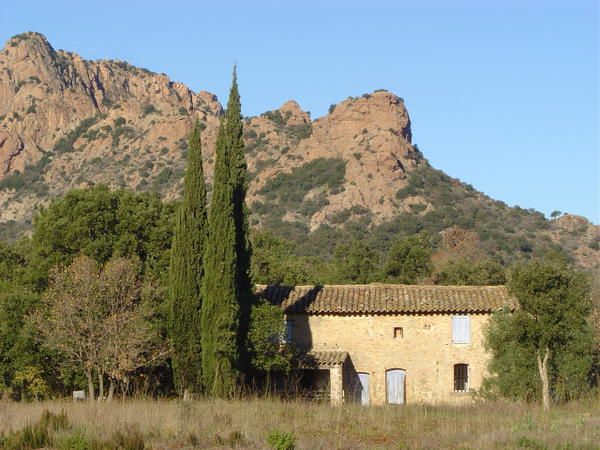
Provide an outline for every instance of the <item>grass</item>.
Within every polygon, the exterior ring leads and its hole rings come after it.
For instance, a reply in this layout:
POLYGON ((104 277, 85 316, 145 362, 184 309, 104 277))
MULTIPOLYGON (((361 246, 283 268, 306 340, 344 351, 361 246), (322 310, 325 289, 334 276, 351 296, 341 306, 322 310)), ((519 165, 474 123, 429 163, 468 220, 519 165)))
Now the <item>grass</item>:
POLYGON ((68 431, 58 431, 52 442, 59 448, 96 448, 98 442, 114 443, 105 447, 160 449, 229 448, 266 449, 272 448, 321 449, 420 449, 424 448, 471 449, 600 449, 600 397, 557 406, 546 413, 539 406, 500 402, 477 403, 464 406, 437 406, 407 405, 403 407, 362 407, 355 405, 336 407, 318 404, 261 399, 241 401, 219 401, 203 400, 185 403, 175 400, 134 400, 101 404, 75 403, 64 401, 29 403, 0 402, 0 436, 17 432, 38 421, 46 410, 56 414, 66 413, 71 427, 68 431), (64 444, 77 441, 78 446, 64 444))

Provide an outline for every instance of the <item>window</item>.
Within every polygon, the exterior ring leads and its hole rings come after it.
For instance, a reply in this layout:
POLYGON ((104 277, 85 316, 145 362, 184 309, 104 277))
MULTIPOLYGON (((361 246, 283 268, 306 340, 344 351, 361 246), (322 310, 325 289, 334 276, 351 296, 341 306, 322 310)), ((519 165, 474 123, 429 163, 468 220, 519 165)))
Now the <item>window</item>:
POLYGON ((469 372, 469 368, 468 364, 454 364, 454 392, 468 392, 469 388, 468 383, 469 372))
POLYGON ((290 320, 286 320, 285 323, 285 343, 289 343, 288 344, 292 343, 293 331, 293 322, 290 320))
POLYGON ((394 327, 393 332, 393 337, 396 338, 403 338, 403 328, 401 327, 394 327))
POLYGON ((452 316, 452 342, 456 344, 470 344, 470 317, 466 316, 452 316))

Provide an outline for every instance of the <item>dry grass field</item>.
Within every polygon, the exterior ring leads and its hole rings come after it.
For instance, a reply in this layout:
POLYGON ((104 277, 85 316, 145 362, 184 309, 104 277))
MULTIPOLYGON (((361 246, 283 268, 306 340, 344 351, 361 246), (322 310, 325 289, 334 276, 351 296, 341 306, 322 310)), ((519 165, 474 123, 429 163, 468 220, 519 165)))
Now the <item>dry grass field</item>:
POLYGON ((237 401, 215 401, 203 400, 194 402, 138 400, 97 404, 64 402, 26 403, 0 402, 0 431, 5 448, 10 448, 7 437, 39 420, 45 409, 54 413, 66 412, 69 424, 64 429, 50 432, 51 441, 47 448, 80 450, 102 448, 143 448, 161 449, 228 448, 262 449, 278 448, 267 442, 267 437, 275 430, 292 434, 295 438, 295 449, 512 449, 516 448, 539 449, 600 449, 600 396, 559 406, 546 413, 539 406, 500 402, 480 403, 459 407, 410 405, 402 407, 363 407, 352 405, 340 407, 307 403, 260 399, 237 401), (120 436, 135 435, 137 444, 113 444, 115 433, 120 436), (105 442, 104 447, 94 446, 93 441, 105 442))

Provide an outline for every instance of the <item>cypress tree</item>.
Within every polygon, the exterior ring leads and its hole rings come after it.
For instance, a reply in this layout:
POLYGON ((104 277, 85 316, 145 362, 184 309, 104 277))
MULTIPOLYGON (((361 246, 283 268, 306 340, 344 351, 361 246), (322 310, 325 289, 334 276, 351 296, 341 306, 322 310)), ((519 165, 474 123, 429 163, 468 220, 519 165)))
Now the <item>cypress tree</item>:
POLYGON ((241 104, 237 82, 236 68, 234 66, 233 79, 227 108, 226 123, 226 133, 228 145, 231 150, 232 159, 231 166, 231 181, 233 185, 233 211, 236 231, 237 279, 237 292, 240 309, 240 327, 238 333, 238 346, 240 350, 240 369, 247 369, 249 365, 249 360, 246 343, 253 297, 253 285, 250 273, 251 257, 252 251, 249 236, 249 222, 248 217, 249 213, 245 201, 248 186, 247 167, 244 153, 243 130, 243 118, 241 112, 241 104))
MULTIPOLYGON (((202 362, 204 388, 209 395, 219 397, 226 397, 232 394, 239 378, 239 331, 240 317, 237 246, 237 234, 234 201, 235 181, 233 168, 237 166, 236 154, 232 148, 231 125, 233 121, 229 119, 236 110, 231 104, 231 99, 236 96, 231 94, 226 113, 221 122, 216 143, 216 157, 213 180, 213 191, 208 222, 209 236, 204 260, 205 276, 202 288, 204 301, 201 316, 203 357, 202 362)), ((236 93, 234 74, 234 85, 230 94, 236 93)))
POLYGON ((203 172, 200 131, 197 119, 189 138, 189 148, 187 165, 184 182, 184 197, 176 218, 169 270, 169 328, 174 350, 172 361, 175 385, 186 398, 189 391, 199 391, 202 385, 201 370, 201 310, 202 304, 201 285, 204 273, 203 266, 203 258, 207 237, 206 190, 203 172))

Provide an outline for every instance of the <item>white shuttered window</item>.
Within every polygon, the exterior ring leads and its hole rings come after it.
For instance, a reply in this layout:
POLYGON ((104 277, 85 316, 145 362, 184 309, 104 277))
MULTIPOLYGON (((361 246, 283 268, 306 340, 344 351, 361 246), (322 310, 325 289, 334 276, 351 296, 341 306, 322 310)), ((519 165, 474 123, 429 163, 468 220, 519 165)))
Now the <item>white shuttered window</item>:
POLYGON ((469 344, 470 342, 471 330, 470 317, 466 316, 452 316, 452 342, 456 344, 469 344))

